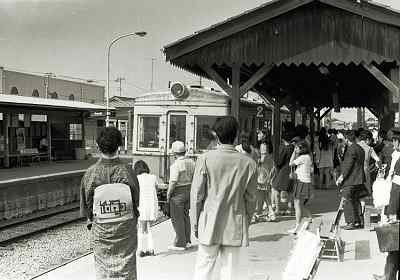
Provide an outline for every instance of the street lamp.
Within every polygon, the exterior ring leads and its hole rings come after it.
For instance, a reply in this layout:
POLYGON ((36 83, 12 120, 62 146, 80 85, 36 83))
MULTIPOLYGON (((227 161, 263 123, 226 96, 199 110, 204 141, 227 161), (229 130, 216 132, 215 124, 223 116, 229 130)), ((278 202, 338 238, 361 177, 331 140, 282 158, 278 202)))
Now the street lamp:
POLYGON ((137 36, 142 37, 146 36, 147 32, 141 31, 139 32, 130 33, 122 35, 121 35, 113 39, 108 46, 107 55, 107 78, 106 91, 107 89, 106 96, 106 127, 110 126, 109 125, 110 116, 109 105, 109 94, 110 74, 110 52, 112 45, 118 41, 119 40, 126 37, 133 36, 137 36))

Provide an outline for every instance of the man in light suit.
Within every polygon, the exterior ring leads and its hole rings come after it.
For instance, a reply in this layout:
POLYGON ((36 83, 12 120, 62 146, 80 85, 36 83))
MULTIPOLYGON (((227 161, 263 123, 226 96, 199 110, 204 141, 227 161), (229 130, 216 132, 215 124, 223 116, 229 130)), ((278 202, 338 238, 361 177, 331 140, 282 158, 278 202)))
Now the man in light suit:
POLYGON ((344 214, 347 225, 342 228, 346 230, 351 230, 363 227, 362 226, 361 215, 361 207, 359 194, 365 187, 365 179, 364 166, 365 152, 356 142, 356 137, 354 131, 351 131, 346 134, 346 139, 348 148, 345 154, 341 169, 341 174, 337 181, 337 185, 341 187, 341 193, 344 200, 344 214))
POLYGON ((191 190, 192 215, 195 234, 199 241, 199 245, 194 276, 194 280, 212 280, 213 270, 218 254, 221 259, 221 271, 218 279, 223 280, 239 279, 235 270, 238 266, 241 246, 248 246, 248 227, 256 206, 257 178, 257 164, 252 158, 235 150, 234 143, 238 129, 238 121, 233 117, 227 116, 217 120, 213 128, 216 134, 218 144, 216 149, 201 155, 197 160, 191 190))

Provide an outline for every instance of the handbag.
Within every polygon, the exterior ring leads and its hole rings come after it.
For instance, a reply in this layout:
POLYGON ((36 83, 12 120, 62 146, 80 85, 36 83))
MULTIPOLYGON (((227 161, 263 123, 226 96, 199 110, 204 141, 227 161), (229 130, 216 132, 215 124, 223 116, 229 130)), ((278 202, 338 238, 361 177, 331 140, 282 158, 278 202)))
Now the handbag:
POLYGON ((391 182, 382 178, 377 178, 373 184, 372 186, 373 192, 372 191, 373 199, 373 203, 376 208, 380 208, 385 206, 389 204, 391 188, 392 186, 391 182))
POLYGON ((400 224, 398 220, 397 222, 393 223, 379 225, 379 226, 375 227, 375 231, 377 236, 380 252, 386 252, 399 251, 399 230, 400 224))

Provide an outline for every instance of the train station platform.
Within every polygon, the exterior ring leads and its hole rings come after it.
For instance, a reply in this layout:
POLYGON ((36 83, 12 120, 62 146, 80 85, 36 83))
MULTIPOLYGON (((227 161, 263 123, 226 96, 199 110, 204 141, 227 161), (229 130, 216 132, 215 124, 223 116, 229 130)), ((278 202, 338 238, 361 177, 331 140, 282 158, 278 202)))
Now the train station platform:
MULTIPOLYGON (((277 280, 282 279, 282 274, 285 268, 296 240, 294 236, 287 234, 287 230, 294 226, 294 217, 283 217, 277 222, 263 222, 250 225, 250 246, 244 250, 241 258, 242 262, 239 267, 240 279, 259 280, 277 280)), ((369 228, 350 231, 342 231, 342 238, 346 243, 344 261, 321 260, 314 280, 349 279, 372 279, 372 274, 382 274, 385 261, 385 255, 379 252, 376 236, 369 228)), ((156 257, 137 258, 138 279, 142 280, 163 279, 186 280, 192 279, 197 248, 195 241, 193 247, 185 251, 168 251, 167 247, 171 244, 174 237, 172 226, 169 220, 153 227, 153 234, 155 239, 156 257)), ((88 279, 95 279, 93 263, 93 256, 90 254, 40 276, 35 280, 88 279)), ((339 202, 336 189, 326 191, 317 191, 315 200, 310 206, 316 217, 313 224, 320 222, 331 224, 336 212, 339 202)), ((216 268, 220 267, 217 263, 216 268)))

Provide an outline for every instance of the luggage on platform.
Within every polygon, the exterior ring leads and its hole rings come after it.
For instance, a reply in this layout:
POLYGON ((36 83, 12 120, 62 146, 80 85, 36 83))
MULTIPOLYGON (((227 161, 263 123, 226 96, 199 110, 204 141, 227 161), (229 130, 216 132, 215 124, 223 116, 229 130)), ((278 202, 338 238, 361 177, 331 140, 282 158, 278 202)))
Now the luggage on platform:
POLYGON ((383 224, 376 227, 375 226, 375 231, 377 236, 379 247, 381 252, 387 252, 398 251, 399 249, 399 232, 400 222, 398 221, 394 223, 383 224))

